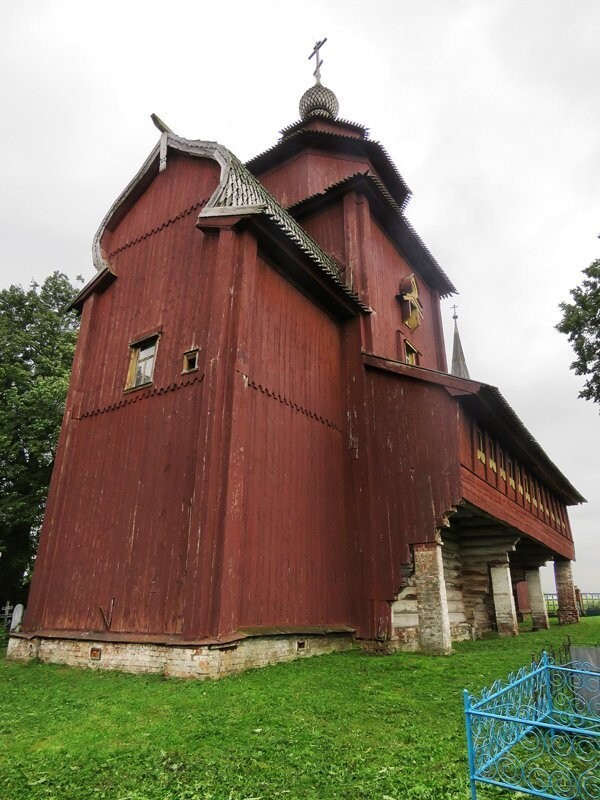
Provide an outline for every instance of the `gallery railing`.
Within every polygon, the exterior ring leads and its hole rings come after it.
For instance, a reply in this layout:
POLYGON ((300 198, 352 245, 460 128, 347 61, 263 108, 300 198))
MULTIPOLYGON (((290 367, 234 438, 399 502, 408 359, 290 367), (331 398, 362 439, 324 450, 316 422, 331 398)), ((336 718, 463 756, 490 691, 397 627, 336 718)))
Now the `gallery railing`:
POLYGON ((477 698, 465 690, 464 695, 471 792, 472 800, 477 800, 477 783, 489 784, 552 800, 598 800, 600 796, 600 672, 586 662, 571 662, 565 665, 555 665, 545 652, 540 661, 509 676, 507 683, 497 681, 477 698))

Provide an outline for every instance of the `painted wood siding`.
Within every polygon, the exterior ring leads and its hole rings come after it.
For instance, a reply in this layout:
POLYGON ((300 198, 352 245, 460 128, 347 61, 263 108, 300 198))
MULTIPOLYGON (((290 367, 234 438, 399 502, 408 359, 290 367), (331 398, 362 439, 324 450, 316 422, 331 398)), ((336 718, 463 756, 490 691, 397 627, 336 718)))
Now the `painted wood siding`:
POLYGON ((259 176, 261 183, 270 191, 280 204, 287 208, 302 200, 320 192, 332 185, 354 174, 367 171, 377 174, 370 160, 365 157, 356 157, 346 154, 325 153, 310 149, 305 150, 281 164, 259 176))
POLYGON ((239 585, 239 626, 337 624, 347 622, 346 589, 342 413, 341 343, 338 325, 303 296, 265 261, 258 261, 252 304, 241 331, 240 347, 247 349, 245 387, 242 397, 242 414, 247 418, 244 448, 250 455, 244 473, 243 549, 239 585))
POLYGON ((62 486, 61 501, 49 508, 44 528, 52 532, 50 546, 40 553, 45 580, 44 602, 38 613, 31 607, 28 624, 37 628, 104 630, 100 605, 107 615, 115 597, 111 630, 150 633, 180 633, 182 624, 181 580, 184 570, 195 463, 194 453, 180 444, 193 434, 197 423, 195 410, 201 385, 193 384, 148 397, 114 410, 102 412, 73 423, 69 443, 65 452, 65 469, 58 476, 62 486))
POLYGON ((169 634, 182 631, 182 581, 187 556, 190 510, 194 493, 199 415, 203 397, 204 349, 213 317, 222 311, 210 303, 215 280, 216 237, 205 236, 195 226, 198 210, 215 187, 218 174, 212 162, 173 158, 103 244, 117 279, 103 294, 91 296, 85 305, 65 418, 33 582, 27 618, 27 628, 105 629, 100 607, 108 614, 114 597, 111 630, 169 634), (160 335, 152 386, 125 392, 131 340, 150 330, 160 335), (199 370, 182 376, 183 351, 200 347, 199 370))
POLYGON ((458 450, 458 419, 456 403, 447 393, 444 388, 368 369, 370 437, 368 458, 372 475, 370 490, 372 501, 372 540, 367 551, 377 574, 375 581, 379 597, 391 601, 403 584, 402 565, 410 564, 410 544, 435 541, 437 526, 441 525, 445 514, 460 500, 458 450))
POLYGON ((436 293, 432 292, 424 281, 405 259, 401 256, 393 243, 375 221, 371 220, 369 236, 366 241, 366 251, 364 257, 364 268, 367 273, 368 283, 368 301, 375 312, 370 318, 372 333, 372 352, 382 357, 398 360, 403 360, 398 350, 398 330, 403 338, 407 339, 419 353, 419 365, 431 369, 439 370, 444 368, 443 357, 438 350, 436 327, 438 321, 436 304, 439 305, 439 299, 436 293), (419 291, 419 298, 423 307, 423 320, 417 330, 411 331, 404 323, 403 305, 396 299, 401 278, 414 273, 416 277, 419 291))
POLYGON ((344 198, 301 222, 319 244, 345 267, 346 280, 375 311, 368 319, 369 337, 363 344, 365 350, 393 360, 405 360, 405 340, 418 351, 419 365, 430 369, 445 370, 446 366, 440 315, 440 301, 437 292, 431 290, 418 273, 400 253, 395 245, 371 215, 367 199, 351 192, 344 198), (415 273, 423 310, 422 324, 412 332, 405 323, 406 306, 397 300, 401 279, 415 273))

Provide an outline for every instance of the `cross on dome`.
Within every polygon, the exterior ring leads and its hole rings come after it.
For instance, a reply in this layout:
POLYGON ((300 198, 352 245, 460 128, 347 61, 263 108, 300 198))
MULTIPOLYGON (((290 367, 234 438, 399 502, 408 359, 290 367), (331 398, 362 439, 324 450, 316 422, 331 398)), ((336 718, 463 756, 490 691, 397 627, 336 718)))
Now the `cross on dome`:
POLYGON ((323 61, 320 56, 320 50, 327 40, 326 36, 323 40, 317 41, 308 59, 316 58, 316 66, 313 74, 315 78, 315 84, 306 91, 301 97, 299 107, 300 116, 302 120, 306 120, 312 117, 322 117, 332 119, 337 117, 339 109, 339 104, 336 95, 329 89, 321 84, 321 74, 320 69, 322 65, 323 61))
POLYGON ((323 62, 324 61, 320 58, 320 54, 319 52, 321 48, 327 41, 327 36, 323 40, 317 41, 312 52, 308 58, 309 60, 316 56, 316 67, 313 75, 315 78, 316 83, 320 83, 321 79, 320 68, 323 62))

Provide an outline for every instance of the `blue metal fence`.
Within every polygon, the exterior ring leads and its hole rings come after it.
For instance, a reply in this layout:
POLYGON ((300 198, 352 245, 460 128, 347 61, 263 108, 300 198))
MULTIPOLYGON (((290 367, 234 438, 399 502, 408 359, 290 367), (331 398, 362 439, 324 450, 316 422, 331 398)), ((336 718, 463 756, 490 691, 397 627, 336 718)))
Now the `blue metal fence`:
POLYGON ((472 800, 477 800, 477 783, 489 784, 552 800, 598 800, 600 796, 600 672, 584 661, 558 666, 544 653, 540 661, 510 676, 506 683, 498 681, 476 698, 465 689, 464 697, 471 792, 472 800))

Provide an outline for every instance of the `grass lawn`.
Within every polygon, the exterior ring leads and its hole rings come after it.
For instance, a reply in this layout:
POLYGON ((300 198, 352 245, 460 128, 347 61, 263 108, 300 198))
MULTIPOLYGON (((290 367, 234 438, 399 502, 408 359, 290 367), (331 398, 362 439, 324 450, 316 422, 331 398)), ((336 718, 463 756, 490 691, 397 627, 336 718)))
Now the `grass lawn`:
MULTIPOLYGON (((482 641, 459 643, 451 657, 434 657, 412 654, 374 657, 355 652, 320 657, 253 671, 216 682, 198 682, 82 670, 41 664, 19 664, 0 658, 0 800, 96 800, 257 800, 283 799, 465 800, 469 798, 461 689, 477 690, 529 661, 532 654, 549 644, 559 645, 567 632, 574 643, 597 644, 600 640, 600 616, 569 627, 552 626, 549 632, 529 633, 509 640, 491 636, 482 641)), ((481 798, 515 798, 509 794, 483 788, 481 798)))

